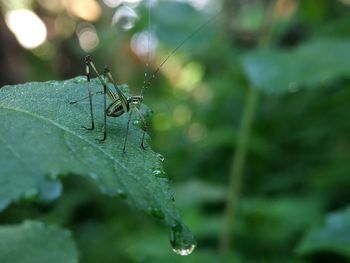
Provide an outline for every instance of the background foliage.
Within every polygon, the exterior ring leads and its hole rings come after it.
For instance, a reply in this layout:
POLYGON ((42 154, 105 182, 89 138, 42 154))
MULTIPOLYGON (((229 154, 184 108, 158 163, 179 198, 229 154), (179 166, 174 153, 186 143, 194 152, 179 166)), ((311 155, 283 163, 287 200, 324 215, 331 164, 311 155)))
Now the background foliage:
MULTIPOLYGON (((164 165, 170 179, 176 202, 185 221, 197 238, 198 247, 190 257, 182 258, 172 253, 166 233, 166 228, 145 214, 130 209, 118 200, 101 195, 91 183, 79 177, 63 178, 63 194, 54 202, 44 203, 28 198, 13 204, 0 214, 0 235, 2 240, 10 224, 17 224, 18 230, 27 225, 23 221, 29 219, 62 226, 72 231, 72 237, 80 254, 80 262, 321 262, 345 262, 349 261, 350 225, 349 207, 350 167, 349 157, 350 137, 349 102, 350 97, 349 64, 350 27, 349 0, 325 0, 319 1, 306 0, 250 1, 209 1, 204 9, 196 9, 186 1, 157 1, 151 10, 151 26, 159 44, 149 63, 154 70, 166 56, 199 25, 215 14, 216 5, 221 4, 224 11, 169 59, 145 96, 146 103, 154 112, 151 122, 152 147, 165 156, 164 165), (246 158, 240 184, 236 191, 236 209, 229 230, 232 241, 228 249, 219 249, 224 223, 228 186, 242 136, 247 138, 246 158), (252 89, 256 97, 249 134, 240 132, 242 120, 252 89)), ((70 1, 38 1, 1 1, 0 36, 0 85, 55 79, 67 79, 84 73, 82 57, 86 54, 79 41, 78 26, 88 22, 94 27, 99 39, 98 47, 89 51, 99 67, 108 64, 121 83, 128 83, 132 93, 137 94, 141 86, 146 68, 145 63, 130 47, 130 38, 148 27, 147 10, 143 4, 135 9, 139 16, 134 27, 127 31, 123 30, 121 22, 111 25, 112 17, 118 9, 106 6, 107 1, 98 1, 100 14, 97 18, 85 17, 63 4, 70 1), (31 9, 44 21, 48 31, 47 42, 32 51, 22 48, 6 26, 4 18, 9 9, 18 7, 31 9)))

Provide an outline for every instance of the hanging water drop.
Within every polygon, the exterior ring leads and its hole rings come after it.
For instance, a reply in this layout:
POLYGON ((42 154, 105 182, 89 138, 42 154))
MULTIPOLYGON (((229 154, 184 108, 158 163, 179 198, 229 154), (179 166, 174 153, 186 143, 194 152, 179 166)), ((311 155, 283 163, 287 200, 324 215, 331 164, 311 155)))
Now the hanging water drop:
POLYGON ((37 198, 39 194, 39 191, 36 189, 33 188, 31 189, 26 190, 23 194, 23 198, 26 200, 32 200, 37 198))
POLYGON ((164 161, 164 156, 162 154, 158 153, 156 155, 158 159, 162 162, 164 161))
POLYGON ((135 11, 131 8, 127 6, 120 6, 122 7, 118 8, 114 15, 112 19, 112 25, 119 25, 122 29, 127 30, 129 30, 134 27, 135 24, 138 19, 138 16, 135 11))
POLYGON ((58 179, 59 175, 58 173, 51 173, 47 175, 47 178, 52 181, 54 181, 58 179))
POLYGON ((126 192, 120 189, 118 189, 117 192, 117 196, 122 199, 124 200, 128 197, 127 196, 126 192))
POLYGON ((38 230, 42 230, 45 229, 46 225, 42 222, 37 221, 33 221, 26 219, 28 220, 25 220, 23 224, 25 228, 31 228, 31 229, 33 228, 38 230))
POLYGON ((93 173, 90 173, 89 175, 91 179, 95 180, 99 179, 98 178, 97 174, 93 173))
POLYGON ((158 167, 154 167, 156 168, 153 168, 152 173, 154 176, 163 178, 167 178, 167 175, 164 170, 158 167))
POLYGON ((292 93, 294 93, 298 91, 299 91, 300 87, 297 82, 290 82, 288 86, 288 91, 292 93))
POLYGON ((164 219, 164 215, 162 211, 157 208, 150 208, 150 214, 154 217, 158 219, 164 219))
POLYGON ((195 248, 196 246, 196 241, 193 235, 189 229, 184 224, 177 222, 170 230, 169 236, 170 242, 172 246, 174 252, 182 256, 186 256, 191 254, 195 248))

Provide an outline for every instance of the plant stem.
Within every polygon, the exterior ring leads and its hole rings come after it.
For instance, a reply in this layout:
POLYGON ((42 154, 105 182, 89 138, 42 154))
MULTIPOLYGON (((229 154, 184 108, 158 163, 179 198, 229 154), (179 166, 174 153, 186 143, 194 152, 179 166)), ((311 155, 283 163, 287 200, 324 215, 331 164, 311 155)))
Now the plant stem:
POLYGON ((226 204, 225 212, 224 217, 224 224, 220 239, 220 251, 224 252, 229 249, 232 237, 232 227, 234 223, 235 215, 241 190, 242 179, 243 171, 247 149, 248 140, 253 122, 258 101, 259 93, 257 89, 251 87, 248 92, 244 109, 242 119, 238 136, 238 140, 235 154, 232 161, 226 204))

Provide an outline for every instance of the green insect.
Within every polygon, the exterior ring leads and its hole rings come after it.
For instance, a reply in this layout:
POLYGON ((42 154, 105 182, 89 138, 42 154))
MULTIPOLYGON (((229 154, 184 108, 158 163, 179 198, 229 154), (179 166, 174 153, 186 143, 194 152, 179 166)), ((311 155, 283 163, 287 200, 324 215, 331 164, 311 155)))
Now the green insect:
POLYGON ((145 149, 144 141, 146 132, 148 127, 147 123, 140 111, 140 108, 143 101, 143 95, 145 88, 149 86, 154 78, 156 74, 153 74, 146 84, 143 85, 140 95, 132 96, 127 97, 115 83, 111 73, 107 66, 106 66, 102 75, 98 71, 89 55, 85 57, 86 74, 87 80, 88 93, 88 97, 78 100, 69 102, 70 104, 74 104, 78 102, 87 98, 89 99, 89 105, 91 121, 91 127, 81 126, 87 130, 94 130, 95 127, 94 118, 92 99, 93 94, 91 90, 90 81, 90 69, 92 69, 97 76, 103 87, 103 92, 99 92, 95 94, 104 94, 104 113, 103 136, 99 141, 105 141, 107 137, 107 117, 119 117, 125 113, 129 112, 128 122, 127 123, 126 134, 124 139, 123 150, 124 154, 126 151, 126 146, 128 135, 129 130, 129 126, 133 112, 135 112, 138 116, 142 122, 143 126, 143 133, 141 143, 141 148, 145 149), (115 93, 110 90, 107 83, 112 83, 115 89, 115 93), (107 107, 107 97, 111 102, 107 107))
POLYGON ((145 136, 148 126, 147 122, 141 113, 140 108, 143 101, 145 89, 149 88, 152 82, 159 72, 161 68, 176 51, 185 43, 201 30, 214 19, 219 15, 220 11, 200 26, 186 38, 175 48, 174 48, 150 76, 148 80, 146 80, 146 73, 145 78, 140 95, 136 95, 127 97, 118 86, 114 80, 107 66, 105 68, 102 75, 98 72, 89 54, 85 57, 86 75, 87 79, 88 97, 78 100, 69 102, 70 104, 74 104, 80 101, 89 98, 89 105, 91 121, 91 126, 87 127, 83 126, 84 129, 89 130, 94 130, 95 127, 93 109, 92 96, 98 94, 103 94, 104 98, 104 113, 103 136, 99 141, 105 141, 107 137, 107 117, 117 117, 121 116, 125 113, 129 113, 123 147, 123 152, 126 153, 126 147, 129 130, 129 127, 133 112, 137 114, 143 125, 143 133, 140 145, 142 149, 145 149, 144 140, 145 142, 145 136), (90 76, 90 69, 92 69, 97 76, 103 87, 103 91, 93 94, 91 89, 90 76), (113 93, 108 86, 108 83, 112 83, 115 90, 113 93), (110 101, 110 103, 107 107, 107 97, 110 101))

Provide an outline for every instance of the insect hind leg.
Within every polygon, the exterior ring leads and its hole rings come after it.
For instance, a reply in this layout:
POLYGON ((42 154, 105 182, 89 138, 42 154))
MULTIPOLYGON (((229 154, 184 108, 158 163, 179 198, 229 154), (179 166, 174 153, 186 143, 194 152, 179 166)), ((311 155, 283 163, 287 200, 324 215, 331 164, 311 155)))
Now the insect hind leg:
POLYGON ((87 80, 87 84, 88 96, 82 98, 74 101, 69 101, 69 104, 75 104, 86 99, 89 99, 89 110, 90 114, 91 126, 90 127, 82 126, 83 129, 90 130, 94 130, 95 126, 94 120, 94 116, 92 102, 92 96, 96 94, 99 94, 99 92, 92 94, 90 78, 90 66, 91 58, 88 54, 86 57, 85 55, 85 71, 87 80))
POLYGON ((106 140, 107 132, 107 115, 106 111, 107 107, 107 97, 106 99, 107 94, 106 94, 108 89, 106 81, 105 81, 107 77, 106 77, 108 70, 109 69, 105 67, 105 69, 103 75, 104 80, 103 83, 103 91, 104 99, 103 97, 104 105, 103 109, 104 114, 103 131, 103 137, 101 139, 97 139, 97 140, 102 142, 106 140))
POLYGON ((90 77, 90 69, 89 64, 91 60, 90 56, 88 54, 85 58, 85 66, 87 81, 88 94, 89 102, 89 106, 91 123, 91 127, 82 126, 82 128, 86 129, 87 130, 94 130, 95 125, 94 122, 94 118, 92 102, 92 95, 90 77))

